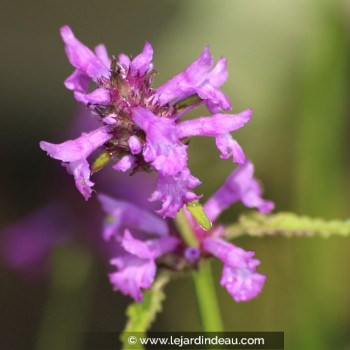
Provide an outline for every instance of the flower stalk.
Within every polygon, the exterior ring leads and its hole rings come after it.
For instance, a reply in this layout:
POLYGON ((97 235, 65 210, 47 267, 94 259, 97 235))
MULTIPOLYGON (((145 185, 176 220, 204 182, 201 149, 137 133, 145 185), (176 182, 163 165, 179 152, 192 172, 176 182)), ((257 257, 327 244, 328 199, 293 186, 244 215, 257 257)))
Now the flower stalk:
POLYGON ((186 217, 184 210, 182 208, 182 210, 178 212, 175 221, 177 227, 180 235, 185 243, 189 246, 197 247, 199 246, 199 242, 190 226, 190 225, 186 217))
POLYGON ((220 332, 224 330, 223 323, 221 318, 221 314, 216 294, 210 261, 202 261, 198 271, 192 273, 193 278, 201 322, 202 326, 202 330, 206 332, 220 332))
MULTIPOLYGON (((210 262, 208 261, 202 261, 199 266, 199 269, 192 274, 194 284, 202 327, 202 331, 223 331, 223 324, 221 319, 221 315, 215 289, 210 262)), ((179 233, 183 240, 188 246, 199 247, 199 242, 186 217, 184 210, 181 210, 176 217, 176 223, 179 233)))

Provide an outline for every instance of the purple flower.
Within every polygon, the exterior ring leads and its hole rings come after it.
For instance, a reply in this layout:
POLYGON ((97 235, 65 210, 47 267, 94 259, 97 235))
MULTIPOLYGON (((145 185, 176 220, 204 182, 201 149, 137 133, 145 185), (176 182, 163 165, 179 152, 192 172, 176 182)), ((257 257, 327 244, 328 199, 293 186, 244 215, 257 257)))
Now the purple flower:
POLYGON ((45 151, 53 158, 63 161, 69 173, 70 173, 74 176, 77 188, 82 194, 86 200, 91 196, 91 188, 94 184, 90 180, 90 168, 86 158, 100 146, 112 137, 109 133, 106 125, 88 133, 84 133, 77 139, 64 142, 60 144, 54 144, 43 141, 40 142, 41 149, 45 151))
MULTIPOLYGON (((88 84, 82 83, 81 79, 90 78, 94 81, 96 81, 102 77, 109 74, 108 68, 110 68, 104 64, 107 62, 102 60, 99 57, 77 39, 69 26, 65 25, 60 30, 62 38, 65 44, 65 48, 67 56, 70 62, 76 69, 69 78, 68 85, 66 80, 66 88, 75 88, 78 86, 82 91, 86 90, 88 84)), ((98 50, 100 54, 102 47, 100 46, 98 50)))
MULTIPOLYGON (((96 117, 100 126, 76 139, 57 144, 42 141, 39 146, 53 158, 60 160, 74 177, 77 188, 87 200, 91 195, 93 183, 89 177, 111 161, 113 170, 134 174, 140 171, 157 173, 156 187, 148 201, 159 201, 163 204, 157 213, 163 217, 173 217, 188 203, 198 200, 201 196, 192 191, 202 182, 191 174, 188 164, 188 142, 191 137, 198 136, 214 137, 221 159, 231 158, 239 166, 226 180, 224 184, 205 204, 204 209, 211 221, 215 222, 222 211, 239 200, 248 208, 256 208, 263 213, 271 211, 275 204, 263 199, 261 187, 255 178, 253 165, 248 161, 241 147, 231 134, 249 122, 252 114, 250 109, 238 114, 225 114, 221 112, 231 109, 230 101, 220 88, 227 78, 226 59, 222 56, 215 65, 208 46, 199 57, 181 73, 156 89, 151 86, 156 73, 153 69, 153 47, 146 41, 142 52, 133 59, 123 53, 110 59, 104 45, 98 45, 93 52, 78 40, 68 26, 60 28, 66 52, 74 71, 65 81, 65 86, 73 92, 75 99, 87 106, 96 117), (210 113, 197 119, 181 120, 184 114, 201 104, 205 104, 210 113), (90 167, 88 159, 96 150, 102 152, 90 167)), ((143 298, 143 290, 150 288, 155 278, 157 263, 173 264, 172 268, 186 264, 193 267, 201 257, 211 255, 223 261, 224 265, 221 283, 236 301, 246 301, 258 295, 264 284, 266 277, 256 271, 259 261, 253 258, 254 254, 223 241, 224 227, 217 225, 208 232, 204 231, 187 212, 188 220, 199 241, 198 247, 186 247, 180 240, 175 228, 166 221, 138 206, 100 194, 99 199, 108 216, 104 224, 103 237, 116 247, 115 257, 110 261, 117 270, 109 275, 114 288, 139 301, 143 298)))
POLYGON ((128 141, 128 142, 130 149, 131 153, 134 155, 141 153, 142 149, 142 144, 138 137, 136 136, 131 136, 128 141))
POLYGON ((157 187, 149 199, 162 201, 162 207, 158 212, 164 217, 174 217, 184 204, 201 197, 191 191, 200 184, 199 180, 192 176, 188 167, 187 142, 191 136, 205 136, 214 137, 222 159, 231 157, 235 163, 243 164, 246 160, 242 149, 229 133, 242 127, 251 119, 252 110, 247 110, 239 114, 221 114, 222 110, 231 109, 230 100, 221 92, 220 87, 227 78, 226 60, 222 56, 215 65, 209 47, 205 48, 200 56, 183 72, 156 89, 152 88, 155 72, 153 68, 153 48, 147 41, 142 52, 133 59, 121 53, 117 58, 110 59, 104 45, 98 45, 93 52, 78 40, 68 26, 63 26, 61 32, 68 58, 75 69, 65 82, 66 87, 73 91, 75 98, 86 105, 97 117, 102 126, 87 134, 83 134, 80 138, 57 145, 42 141, 40 145, 52 157, 66 163, 67 170, 74 175, 77 188, 87 200, 91 195, 90 166, 86 158, 97 149, 101 149, 113 163, 113 169, 124 172, 129 171, 133 174, 139 171, 155 172, 158 176, 157 187), (205 104, 213 115, 186 121, 179 120, 185 113, 200 104, 205 104))
POLYGON ((110 102, 110 94, 108 90, 104 88, 99 88, 97 89, 91 93, 84 93, 77 91, 74 92, 75 99, 78 101, 83 103, 87 105, 90 104, 108 105, 110 102))
POLYGON ((237 302, 250 300, 258 295, 262 289, 267 277, 256 272, 256 266, 260 264, 259 260, 253 258, 254 252, 248 252, 219 238, 213 237, 207 237, 202 242, 202 248, 206 251, 224 262, 223 271, 221 281, 221 285, 226 288, 229 293, 237 302))
POLYGON ((141 302, 143 296, 142 289, 149 289, 154 281, 156 270, 156 259, 175 250, 180 242, 178 238, 171 236, 167 223, 156 215, 127 202, 116 200, 108 196, 100 194, 99 198, 104 210, 109 215, 105 221, 103 234, 105 239, 109 239, 113 236, 120 244, 123 251, 111 260, 111 264, 117 268, 118 271, 110 274, 110 280, 116 290, 130 296, 136 300, 141 302), (133 230, 134 234, 139 238, 135 238, 129 230, 133 230))
POLYGON ((231 109, 231 105, 227 96, 218 89, 226 80, 228 75, 226 67, 226 60, 224 57, 220 58, 216 65, 212 67, 214 61, 209 49, 209 47, 205 47, 198 59, 185 69, 185 71, 177 75, 169 81, 157 89, 158 98, 161 104, 163 105, 172 101, 176 101, 181 100, 194 94, 197 94, 206 104, 209 110, 213 113, 217 113, 220 109, 227 110, 231 109))
MULTIPOLYGON (((225 230, 223 226, 215 226, 208 232, 203 230, 194 220, 187 212, 188 219, 192 228, 201 244, 201 249, 224 262, 221 284, 237 302, 250 300, 258 295, 263 287, 266 277, 256 271, 256 267, 260 264, 259 260, 253 258, 255 252, 247 252, 240 248, 225 241, 220 237, 225 235, 225 230)), ((224 184, 207 202, 204 206, 204 210, 208 217, 212 222, 216 221, 221 212, 236 202, 240 201, 246 206, 250 208, 256 208, 262 213, 269 213, 274 207, 273 202, 262 199, 262 191, 258 182, 254 177, 254 167, 249 161, 243 165, 239 165, 227 178, 224 184)))
POLYGON ((115 290, 119 290, 124 294, 132 297, 137 301, 142 301, 143 297, 142 289, 148 289, 151 287, 156 275, 156 264, 155 260, 159 257, 174 250, 179 243, 178 239, 170 236, 146 241, 135 239, 127 229, 124 235, 121 244, 125 251, 125 253, 111 260, 111 264, 117 267, 118 271, 110 274, 110 280, 113 285, 115 290))
MULTIPOLYGON (((99 234, 101 216, 97 214, 97 202, 83 208, 73 188, 67 187, 68 180, 63 171, 59 172, 51 182, 55 191, 55 197, 62 197, 62 185, 65 189, 64 201, 48 203, 42 203, 39 208, 14 222, 0 228, 0 259, 6 267, 14 271, 24 278, 34 279, 43 277, 46 273, 50 273, 49 257, 57 246, 71 242, 84 242, 84 246, 89 246, 94 254, 98 254, 104 265, 122 249, 116 240, 111 239, 107 242, 99 234)), ((117 198, 130 199, 133 203, 143 207, 144 211, 155 209, 155 205, 146 200, 155 184, 155 179, 148 173, 138 173, 131 177, 126 177, 110 169, 106 169, 106 171, 96 174, 96 179, 100 184, 101 191, 108 191, 117 198)), ((73 136, 81 133, 82 129, 91 130, 98 128, 98 122, 84 106, 79 106, 70 126, 61 136, 69 139, 73 136)), ((168 234, 168 227, 165 221, 160 219, 157 215, 148 212, 149 216, 158 218, 158 230, 156 225, 151 226, 154 233, 160 236, 168 234)), ((71 166, 73 171, 78 171, 79 167, 73 168, 74 162, 64 163, 66 167, 71 166)), ((88 175, 90 175, 89 167, 87 166, 88 175)), ((122 230, 120 236, 124 235, 122 230)), ((134 210, 132 206, 129 210, 134 210)))
POLYGON ((162 175, 176 175, 184 169, 187 165, 187 146, 180 142, 180 140, 177 129, 178 128, 174 120, 165 118, 159 118, 150 111, 145 108, 139 107, 133 108, 132 118, 137 124, 146 134, 146 143, 144 147, 143 154, 145 161, 151 163, 154 168, 162 175))
POLYGON ((130 155, 124 155, 112 168, 118 171, 126 172, 126 171, 134 169, 136 165, 136 160, 134 156, 130 155))
MULTIPOLYGON (((100 202, 108 216, 105 222, 103 234, 106 240, 114 237, 123 250, 111 262, 118 270, 110 275, 110 280, 114 288, 140 301, 143 295, 142 290, 150 288, 154 280, 156 272, 156 260, 170 254, 178 258, 181 256, 190 268, 196 265, 201 257, 211 255, 224 262, 221 284, 237 302, 250 300, 260 293, 267 278, 255 270, 261 261, 254 259, 254 252, 244 250, 234 245, 224 241, 225 228, 215 223, 222 211, 238 201, 249 207, 255 207, 261 212, 265 213, 273 209, 273 202, 262 199, 262 191, 253 173, 254 169, 252 163, 248 162, 240 166, 229 175, 224 184, 205 204, 204 209, 210 220, 214 222, 214 226, 210 231, 204 231, 189 213, 185 211, 189 223, 199 242, 199 247, 186 247, 180 240, 180 235, 174 229, 170 230, 167 222, 155 215, 130 203, 119 201, 105 195, 99 195, 100 202)), ((175 197, 180 193, 190 196, 191 192, 186 192, 186 188, 179 189, 186 179, 195 182, 187 186, 196 186, 198 180, 190 176, 189 172, 183 172, 184 179, 179 178, 176 183, 168 185, 168 181, 173 181, 174 177, 159 175, 157 190, 153 195, 161 195, 175 188, 175 194, 169 193, 169 198, 153 198, 162 200, 164 206, 160 212, 165 211, 169 213, 176 214, 178 204, 172 207, 174 202, 183 203, 185 199, 175 197)), ((197 198, 190 198, 190 202, 197 198)))
POLYGON ((234 163, 245 164, 246 158, 241 147, 232 137, 229 133, 243 127, 248 121, 249 123, 252 114, 252 110, 247 110, 237 115, 231 114, 216 114, 211 117, 203 117, 193 120, 182 122, 179 126, 179 136, 181 137, 198 136, 196 135, 216 137, 216 144, 221 153, 221 158, 226 159, 232 156, 234 163))
POLYGON ((187 168, 182 171, 182 172, 175 176, 159 175, 156 187, 156 190, 152 194, 150 201, 160 200, 163 204, 161 209, 156 212, 163 217, 170 217, 174 218, 179 210, 181 209, 184 203, 192 202, 192 201, 200 199, 201 196, 198 196, 192 192, 190 190, 198 186, 201 182, 195 177, 191 175, 189 169, 187 168))
POLYGON ((47 151, 49 155, 53 158, 60 160, 64 162, 71 162, 76 161, 87 158, 95 149, 104 143, 112 137, 108 132, 108 127, 102 127, 88 133, 83 133, 78 139, 74 140, 70 140, 63 143, 57 145, 43 141, 40 142, 40 146, 43 150, 47 151))
MULTIPOLYGON (((221 137, 229 132, 240 128, 251 119, 251 109, 237 115, 227 114, 217 114, 210 117, 201 117, 197 119, 175 123, 174 119, 159 118, 145 108, 138 107, 133 110, 133 119, 141 128, 146 134, 146 143, 143 150, 144 159, 152 164, 159 174, 156 192, 155 190, 150 200, 161 200, 163 203, 162 209, 157 212, 162 216, 174 217, 184 204, 200 198, 200 197, 189 191, 199 185, 200 181, 191 175, 187 165, 187 154, 185 145, 180 140, 186 138, 199 135, 204 136, 221 137)), ((236 143, 235 145, 238 151, 233 151, 233 156, 237 162, 242 162, 246 158, 242 154, 240 146, 236 143), (235 157, 238 153, 239 157, 235 157)))
POLYGON ((204 209, 208 216, 213 221, 215 221, 221 212, 236 202, 241 201, 247 208, 257 208, 260 212, 265 214, 268 213, 274 209, 274 203, 271 201, 262 199, 262 190, 260 184, 254 177, 254 166, 249 160, 246 163, 237 167, 227 178, 223 186, 219 188, 216 192, 205 204, 204 209))
POLYGON ((147 210, 125 201, 117 200, 104 194, 99 194, 98 197, 104 211, 108 216, 104 226, 103 236, 107 240, 114 236, 118 240, 126 228, 141 231, 158 236, 163 237, 169 235, 169 229, 166 222, 147 210))

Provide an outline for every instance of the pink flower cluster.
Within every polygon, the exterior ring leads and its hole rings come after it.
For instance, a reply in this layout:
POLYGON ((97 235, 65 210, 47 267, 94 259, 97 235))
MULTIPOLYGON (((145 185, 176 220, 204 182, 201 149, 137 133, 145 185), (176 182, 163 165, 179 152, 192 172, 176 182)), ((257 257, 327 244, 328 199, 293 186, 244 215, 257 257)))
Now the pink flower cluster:
POLYGON ((204 49, 198 58, 182 72, 158 88, 151 87, 155 73, 153 66, 153 47, 146 41, 143 51, 133 59, 124 54, 110 58, 104 45, 98 45, 93 52, 79 41, 68 26, 63 26, 61 32, 68 58, 75 69, 65 82, 66 87, 73 92, 76 99, 86 105, 96 116, 101 125, 94 130, 83 134, 76 139, 57 144, 42 141, 39 146, 53 158, 60 160, 74 177, 76 186, 86 200, 91 196, 93 183, 89 177, 110 162, 114 170, 133 173, 140 171, 154 172, 157 176, 157 183, 149 201, 160 201, 163 205, 157 212, 161 217, 124 201, 119 201, 101 193, 98 198, 108 216, 104 228, 104 239, 116 241, 121 251, 110 263, 117 268, 109 277, 114 288, 138 301, 142 300, 144 289, 150 288, 156 275, 157 263, 167 256, 185 260, 191 266, 195 266, 198 260, 212 255, 224 262, 221 283, 236 301, 246 301, 258 295, 265 283, 265 276, 255 271, 260 261, 253 258, 255 252, 248 252, 223 240, 225 228, 214 223, 222 211, 240 200, 248 208, 256 208, 262 213, 269 213, 274 207, 272 201, 263 200, 261 187, 254 177, 254 168, 230 133, 242 127, 250 121, 252 110, 246 110, 239 114, 222 113, 231 109, 230 99, 219 89, 227 78, 226 60, 223 56, 215 63, 208 47, 204 49), (214 225, 211 230, 205 232, 187 211, 187 219, 199 243, 198 247, 187 247, 181 239, 181 234, 164 218, 173 218, 188 203, 198 200, 201 196, 192 191, 202 182, 191 174, 188 164, 188 140, 194 136, 208 136, 214 138, 222 159, 232 158, 237 167, 226 180, 224 184, 204 205, 204 211, 214 225), (181 119, 187 112, 202 104, 207 107, 209 115, 185 121, 181 119), (100 155, 91 165, 87 159, 98 150, 100 155))
POLYGON ((77 187, 86 200, 90 197, 94 183, 90 179, 92 170, 87 158, 98 149, 104 152, 106 158, 114 163, 113 168, 118 171, 155 171, 158 176, 156 188, 149 200, 153 201, 158 200, 162 202, 162 208, 157 212, 164 217, 174 217, 183 205, 199 198, 192 190, 200 184, 199 180, 191 174, 187 164, 188 157, 186 141, 193 136, 207 136, 214 137, 222 158, 232 157, 234 162, 242 164, 246 161, 243 151, 229 133, 245 125, 250 119, 252 111, 248 110, 238 114, 222 114, 222 110, 231 109, 230 101, 219 88, 227 78, 226 61, 223 57, 215 64, 208 47, 204 49, 200 56, 184 71, 156 89, 152 88, 152 82, 155 72, 153 68, 153 48, 147 41, 142 52, 132 60, 124 54, 120 54, 117 58, 110 59, 104 45, 97 46, 94 52, 79 41, 68 26, 63 26, 61 32, 68 57, 75 70, 65 81, 66 87, 73 91, 75 98, 89 107, 97 116, 101 124, 96 130, 83 134, 76 139, 57 144, 42 141, 39 146, 52 157, 62 161, 68 172, 74 176, 77 187), (185 121, 181 120, 183 114, 201 104, 205 104, 213 115, 185 121), (91 92, 90 83, 95 84, 91 92))

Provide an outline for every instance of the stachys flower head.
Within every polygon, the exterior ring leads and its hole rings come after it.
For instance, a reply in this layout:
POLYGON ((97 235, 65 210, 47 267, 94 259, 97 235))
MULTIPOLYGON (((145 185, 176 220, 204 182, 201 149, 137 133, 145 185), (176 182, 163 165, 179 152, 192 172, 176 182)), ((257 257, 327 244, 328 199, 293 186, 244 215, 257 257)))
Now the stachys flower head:
POLYGON ((188 168, 187 141, 191 136, 209 136, 214 138, 223 159, 232 157, 233 161, 239 164, 245 163, 246 159, 242 149, 229 133, 242 127, 251 119, 252 110, 247 110, 239 114, 223 114, 222 111, 231 109, 229 98, 219 89, 227 78, 226 59, 221 57, 215 65, 208 46, 198 58, 182 72, 157 89, 152 86, 156 72, 153 68, 153 47, 146 41, 143 51, 133 59, 124 54, 110 58, 104 45, 98 45, 93 52, 79 41, 68 26, 63 26, 61 32, 68 58, 76 70, 65 80, 65 86, 73 92, 76 99, 86 105, 97 117, 101 124, 96 130, 83 134, 76 139, 57 144, 42 141, 39 146, 52 157, 61 161, 75 179, 76 186, 86 200, 91 196, 93 183, 90 179, 91 175, 102 168, 109 162, 113 163, 113 168, 118 171, 128 171, 132 174, 138 171, 156 172, 158 176, 157 186, 150 199, 162 201, 162 208, 157 212, 164 217, 174 217, 184 204, 201 197, 191 191, 200 184, 199 180, 191 174, 188 168), (206 104, 210 114, 193 120, 181 121, 182 115, 201 104, 206 104), (97 150, 101 153, 91 165, 86 159, 97 150))

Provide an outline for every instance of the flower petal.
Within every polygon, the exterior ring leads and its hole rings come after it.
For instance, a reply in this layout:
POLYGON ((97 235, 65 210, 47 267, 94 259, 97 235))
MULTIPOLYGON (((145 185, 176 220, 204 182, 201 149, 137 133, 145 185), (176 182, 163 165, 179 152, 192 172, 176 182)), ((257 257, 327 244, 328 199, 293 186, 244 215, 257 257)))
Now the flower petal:
POLYGON ((227 159, 232 156, 233 162, 240 164, 244 164, 247 160, 242 148, 241 147, 236 140, 232 138, 233 137, 229 134, 224 134, 217 137, 216 138, 216 144, 221 153, 220 158, 225 159, 227 159))
POLYGON ((108 68, 103 63, 89 48, 84 45, 77 39, 69 26, 65 25, 60 30, 62 38, 65 44, 66 53, 70 62, 74 67, 79 69, 86 74, 96 82, 101 76, 109 77, 109 72, 108 68))
POLYGON ((226 59, 222 56, 212 70, 213 58, 211 55, 208 47, 206 47, 198 59, 193 63, 183 72, 177 75, 172 79, 157 89, 158 101, 163 105, 172 101, 175 103, 189 96, 197 94, 206 104, 210 112, 217 113, 221 110, 227 110, 231 109, 231 104, 228 97, 218 88, 226 81, 228 75, 226 65, 226 59))
POLYGON ((86 93, 87 92, 90 80, 89 76, 83 72, 79 69, 76 69, 65 81, 64 83, 67 89, 75 91, 78 91, 86 93))
POLYGON ((131 254, 143 259, 154 259, 154 257, 146 242, 138 239, 133 238, 129 230, 127 229, 126 229, 122 240, 121 243, 124 249, 131 254))
POLYGON ((227 110, 231 109, 231 104, 229 98, 221 91, 214 87, 209 83, 208 82, 204 84, 201 87, 196 89, 198 91, 196 91, 199 96, 203 101, 204 99, 207 107, 208 107, 209 111, 213 113, 217 113, 221 110, 227 110))
POLYGON ((116 266, 118 268, 118 272, 112 273, 109 275, 110 281, 113 285, 115 290, 119 290, 124 294, 130 296, 137 301, 142 301, 143 297, 143 293, 141 289, 149 289, 154 281, 156 272, 156 265, 154 260, 148 260, 142 259, 130 254, 125 255, 111 260, 111 264, 116 266))
POLYGON ((206 251, 222 261, 226 264, 230 266, 249 266, 250 260, 254 256, 254 252, 250 251, 249 252, 245 251, 241 248, 238 247, 219 238, 210 236, 202 239, 202 248, 206 251))
POLYGON ((196 93, 195 87, 200 86, 206 78, 209 71, 213 63, 213 58, 211 54, 208 46, 204 48, 204 49, 199 57, 189 66, 185 70, 185 71, 177 75, 157 89, 157 93, 159 97, 159 102, 163 105, 175 99, 179 100, 191 95, 192 94, 196 93))
POLYGON ((153 56, 153 49, 150 43, 146 41, 143 51, 137 56, 132 60, 131 67, 130 71, 132 75, 136 75, 138 74, 142 76, 144 75, 153 68, 152 62, 153 56))
POLYGON ((206 251, 224 262, 223 272, 221 280, 221 285, 226 288, 229 293, 237 302, 250 300, 258 295, 262 289, 266 278, 267 277, 256 272, 256 267, 260 264, 259 260, 253 258, 254 252, 250 251, 248 252, 219 238, 213 237, 207 237, 202 242, 202 248, 206 251))
POLYGON ((128 141, 128 144, 130 148, 131 153, 134 155, 141 153, 142 149, 142 144, 138 137, 134 135, 130 137, 128 141))
POLYGON ((267 214, 271 212, 274 208, 274 203, 271 201, 267 200, 263 200, 261 197, 262 191, 259 183, 254 179, 253 179, 250 190, 241 198, 242 202, 246 207, 251 208, 258 208, 259 212, 265 214, 267 214))
POLYGON ((216 114, 210 117, 202 117, 182 122, 178 125, 178 137, 183 138, 193 136, 211 136, 215 137, 220 136, 236 130, 244 126, 248 122, 249 122, 253 111, 249 109, 239 114, 216 114))
POLYGON ((110 103, 110 91, 104 88, 99 88, 90 93, 85 93, 78 91, 74 91, 74 96, 76 100, 85 104, 91 104, 106 105, 110 103))
POLYGON ((162 202, 162 208, 156 212, 163 217, 169 217, 174 218, 179 210, 187 203, 196 200, 200 199, 201 196, 195 195, 195 193, 188 191, 198 186, 201 182, 195 177, 191 175, 189 170, 187 168, 175 176, 166 176, 159 174, 156 190, 152 194, 150 201, 154 201, 158 200, 162 202))
POLYGON ((216 137, 216 144, 221 153, 221 158, 226 159, 232 156, 234 162, 242 164, 247 160, 242 149, 239 144, 235 141, 229 133, 243 127, 246 123, 250 121, 252 110, 249 109, 237 115, 231 114, 216 114, 211 117, 202 117, 195 119, 182 122, 178 125, 178 134, 180 138, 183 138, 193 136, 211 136, 216 137))
POLYGON ((144 146, 143 154, 146 161, 151 163, 156 170, 163 175, 174 175, 186 168, 187 164, 187 146, 180 142, 177 133, 177 127, 174 120, 156 116, 150 111, 142 107, 133 108, 132 118, 141 128, 146 134, 146 143, 144 146))
POLYGON ((125 227, 132 228, 159 236, 167 236, 169 233, 169 229, 167 223, 154 214, 127 202, 114 199, 104 194, 99 194, 98 198, 102 205, 103 209, 111 218, 106 221, 104 229, 104 238, 108 240, 114 235, 120 235, 125 227))
POLYGON ((262 191, 260 185, 254 177, 254 165, 249 161, 244 164, 237 167, 227 178, 223 186, 219 188, 211 198, 207 202, 204 206, 204 209, 210 219, 214 222, 221 212, 237 201, 241 201, 246 206, 250 208, 256 208, 263 213, 269 213, 274 207, 273 201, 268 201, 261 198, 262 191))
POLYGON ((127 72, 130 66, 131 62, 130 58, 126 55, 122 53, 118 57, 118 62, 127 72))
POLYGON ((156 268, 155 259, 164 254, 173 251, 179 243, 178 239, 174 237, 162 237, 158 239, 148 240, 144 241, 134 238, 128 230, 125 230, 124 236, 121 243, 126 252, 126 253, 113 259, 111 263, 117 267, 118 271, 110 275, 110 279, 115 288, 132 297, 137 301, 141 301, 143 296, 142 289, 146 289, 150 288, 155 278, 156 268))
POLYGON ((225 57, 221 57, 217 62, 216 64, 209 74, 208 79, 209 83, 214 87, 217 88, 221 86, 227 79, 228 75, 227 66, 227 61, 225 57))
POLYGON ((252 300, 251 299, 256 297, 261 291, 264 285, 266 278, 266 276, 256 272, 252 269, 239 267, 232 267, 224 264, 221 281, 221 286, 225 287, 228 292, 233 298, 237 302, 252 300))
POLYGON ((52 158, 68 162, 80 160, 89 156, 92 152, 111 138, 113 136, 108 132, 110 128, 104 126, 88 133, 84 133, 78 138, 74 140, 70 140, 59 144, 53 144, 45 141, 41 141, 40 144, 41 149, 47 152, 52 158))
POLYGON ((122 242, 123 248, 128 252, 140 258, 147 259, 155 259, 164 254, 174 250, 181 241, 175 237, 169 236, 156 239, 143 241, 136 239, 131 235, 130 231, 126 229, 124 235, 122 242))
POLYGON ((120 159, 113 167, 114 170, 125 172, 135 167, 135 157, 134 157, 130 155, 126 155, 120 159))
POLYGON ((100 44, 95 47, 95 53, 98 58, 103 63, 105 67, 110 67, 111 63, 111 61, 109 57, 108 52, 105 46, 106 45, 100 44))
POLYGON ((86 200, 90 198, 92 191, 91 187, 95 184, 90 181, 90 177, 91 173, 89 164, 86 159, 82 159, 68 163, 62 163, 67 169, 68 173, 72 174, 74 176, 75 182, 77 188, 86 200))

